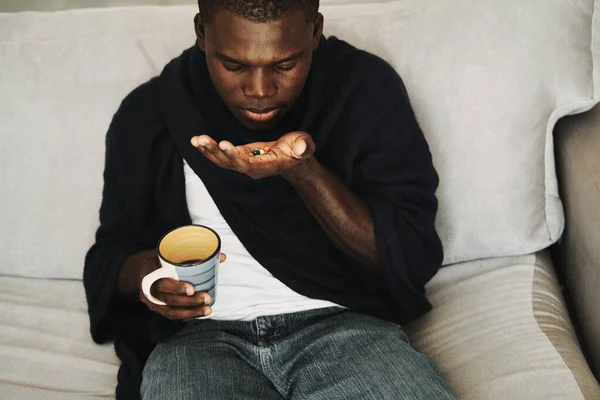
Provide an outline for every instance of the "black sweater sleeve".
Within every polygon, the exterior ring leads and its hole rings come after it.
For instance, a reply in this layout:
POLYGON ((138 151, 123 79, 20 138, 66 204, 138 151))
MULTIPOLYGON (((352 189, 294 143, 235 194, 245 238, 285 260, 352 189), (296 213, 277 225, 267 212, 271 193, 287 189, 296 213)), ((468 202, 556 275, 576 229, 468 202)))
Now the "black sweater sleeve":
POLYGON ((152 144, 157 141, 160 125, 153 116, 157 107, 155 100, 156 84, 153 80, 135 90, 125 98, 114 116, 107 133, 103 192, 100 213, 100 225, 96 233, 95 242, 86 255, 83 280, 87 298, 92 338, 99 343, 119 339, 138 339, 147 335, 147 324, 151 318, 150 311, 140 302, 134 302, 121 298, 118 293, 118 278, 120 269, 126 258, 140 251, 155 248, 157 238, 164 228, 157 227, 153 193, 156 174, 152 167, 152 161, 156 162, 152 149, 157 146, 152 144))
POLYGON ((424 286, 435 274, 441 265, 443 254, 441 242, 435 229, 435 219, 438 205, 435 193, 439 181, 426 140, 417 122, 404 85, 397 73, 387 64, 378 59, 376 71, 361 90, 361 111, 356 113, 355 125, 363 134, 353 171, 352 186, 355 191, 368 205, 373 217, 376 242, 380 259, 383 265, 388 289, 398 305, 408 316, 413 318, 429 310, 431 306, 426 299, 424 286))
POLYGON ((115 116, 107 134, 103 194, 100 212, 100 226, 97 231, 95 243, 88 252, 85 259, 84 280, 89 312, 92 338, 99 343, 123 337, 127 331, 131 331, 129 322, 134 315, 144 310, 118 297, 117 282, 120 268, 126 258, 146 248, 136 237, 134 225, 131 216, 128 212, 121 189, 122 183, 119 176, 119 167, 115 145, 121 109, 115 116))
POLYGON ((122 298, 118 292, 118 279, 121 266, 127 257, 141 251, 155 248, 159 237, 170 229, 190 223, 185 202, 185 189, 181 158, 169 139, 158 103, 158 81, 154 79, 136 89, 125 98, 114 116, 107 133, 103 193, 99 216, 100 222, 94 243, 86 255, 83 280, 88 304, 92 338, 99 343, 114 341, 117 354, 122 361, 118 379, 117 399, 138 399, 143 366, 155 343, 173 332, 180 325, 150 311, 143 303, 122 298))

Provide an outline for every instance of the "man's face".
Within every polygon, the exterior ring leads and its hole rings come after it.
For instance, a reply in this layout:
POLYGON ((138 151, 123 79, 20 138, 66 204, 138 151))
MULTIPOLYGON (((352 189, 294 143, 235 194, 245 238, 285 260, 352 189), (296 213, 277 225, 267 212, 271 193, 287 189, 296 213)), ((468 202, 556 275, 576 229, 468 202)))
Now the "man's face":
POLYGON ((198 45, 205 51, 209 72, 216 90, 233 115, 245 126, 252 130, 260 130, 274 127, 291 108, 301 94, 311 66, 313 50, 318 46, 318 41, 322 31, 322 17, 320 13, 316 23, 308 22, 302 12, 291 12, 278 20, 262 23, 252 22, 226 10, 219 10, 215 15, 211 23, 205 25, 203 29, 198 15, 195 20, 198 45))

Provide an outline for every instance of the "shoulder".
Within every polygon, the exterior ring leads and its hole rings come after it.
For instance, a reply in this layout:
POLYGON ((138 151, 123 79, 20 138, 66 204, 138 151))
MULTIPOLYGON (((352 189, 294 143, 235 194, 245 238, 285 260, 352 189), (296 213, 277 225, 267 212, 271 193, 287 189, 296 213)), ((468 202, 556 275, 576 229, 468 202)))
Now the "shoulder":
POLYGON ((151 142, 158 137, 164 128, 164 124, 160 108, 159 97, 158 93, 159 89, 158 78, 155 77, 131 91, 122 101, 118 109, 114 115, 107 134, 107 144, 118 149, 124 150, 135 146, 141 142, 151 142))
POLYGON ((151 116, 158 112, 159 112, 158 91, 158 78, 156 77, 139 86, 129 93, 122 101, 114 117, 113 123, 115 121, 124 123, 128 121, 136 122, 140 122, 150 115, 151 116))
POLYGON ((360 88, 362 90, 374 90, 386 92, 396 92, 400 91, 400 94, 407 95, 402 80, 396 71, 388 62, 376 55, 364 50, 359 49, 344 41, 333 36, 321 42, 323 53, 322 57, 326 60, 323 63, 328 82, 334 85, 340 86, 360 88))

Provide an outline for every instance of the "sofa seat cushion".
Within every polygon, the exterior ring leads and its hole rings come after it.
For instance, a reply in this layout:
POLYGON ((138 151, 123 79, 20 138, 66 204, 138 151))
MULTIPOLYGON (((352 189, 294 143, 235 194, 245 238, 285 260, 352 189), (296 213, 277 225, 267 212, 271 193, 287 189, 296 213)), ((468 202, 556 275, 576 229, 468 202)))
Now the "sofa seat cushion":
POLYGON ((82 281, 29 279, 0 276, 0 359, 0 399, 90 399, 96 396, 114 396, 119 361, 114 352, 112 344, 100 346, 92 341, 89 331, 89 321, 82 281))
MULTIPOLYGON (((548 253, 530 255, 456 264, 441 270, 428 285, 428 294, 434 306, 433 311, 417 321, 405 327, 413 345, 432 357, 445 377, 461 399, 600 399, 600 390, 581 353, 563 301, 548 253)), ((3 361, 0 365, 0 398, 39 399, 92 399, 96 396, 112 397, 116 386, 116 376, 119 362, 111 345, 99 346, 91 341, 82 282, 0 277, 0 351, 3 361)))
POLYGON ((591 372, 582 354, 567 312, 551 260, 547 251, 529 255, 483 260, 452 265, 442 269, 428 285, 427 290, 434 309, 422 318, 405 327, 414 346, 430 356, 436 362, 445 378, 461 399, 600 399, 600 387, 591 372))

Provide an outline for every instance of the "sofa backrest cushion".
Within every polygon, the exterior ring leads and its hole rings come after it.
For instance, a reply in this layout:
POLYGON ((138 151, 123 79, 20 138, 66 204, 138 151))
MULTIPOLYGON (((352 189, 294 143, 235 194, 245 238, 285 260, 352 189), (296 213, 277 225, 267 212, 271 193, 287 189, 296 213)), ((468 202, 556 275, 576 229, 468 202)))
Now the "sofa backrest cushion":
MULTIPOLYGON (((336 35, 389 61, 399 72, 405 82, 418 119, 429 142, 441 182, 438 192, 440 204, 437 226, 445 247, 445 264, 480 258, 530 253, 556 242, 563 230, 564 219, 556 182, 551 134, 556 120, 565 115, 585 111, 599 101, 598 36, 594 0, 452 0, 409 0, 342 4, 339 0, 323 3, 326 35, 336 35)), ((37 277, 81 278, 84 254, 93 242, 101 196, 105 131, 122 98, 137 85, 159 73, 165 64, 194 42, 192 20, 197 6, 186 6, 91 9, 61 12, 0 14, 0 188, 0 253, 3 257, 0 273, 37 277)))

